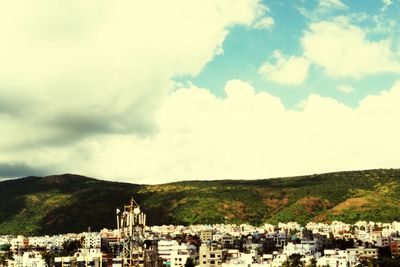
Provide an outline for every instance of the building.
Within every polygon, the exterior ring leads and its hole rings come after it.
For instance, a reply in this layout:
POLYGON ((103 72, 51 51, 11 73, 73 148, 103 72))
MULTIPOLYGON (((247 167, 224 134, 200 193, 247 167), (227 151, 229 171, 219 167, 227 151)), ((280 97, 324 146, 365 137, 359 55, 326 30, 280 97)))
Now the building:
POLYGON ((81 249, 72 256, 66 257, 57 257, 54 259, 55 263, 55 267, 72 267, 87 266, 96 267, 107 266, 107 260, 105 257, 103 260, 103 255, 99 248, 95 249, 87 249, 83 248, 85 249, 81 249))
POLYGON ((314 255, 316 251, 316 246, 313 244, 299 244, 289 243, 284 247, 283 252, 288 256, 289 256, 293 254, 308 255, 314 255))
POLYGON ((393 240, 391 240, 390 245, 390 249, 393 256, 399 256, 400 254, 400 238, 393 238, 393 240))
POLYGON ((204 230, 200 232, 200 238, 202 242, 207 241, 212 241, 213 239, 213 234, 212 230, 204 230))
POLYGON ((187 260, 187 259, 191 257, 190 250, 187 248, 180 248, 182 249, 172 250, 171 255, 171 267, 180 267, 184 266, 187 260))
POLYGON ((26 248, 29 246, 29 239, 21 235, 20 235, 15 238, 12 238, 10 242, 11 246, 11 250, 14 251, 15 251, 26 248))
POLYGON ((337 250, 327 249, 325 250, 324 251, 324 256, 317 259, 317 266, 341 266, 345 267, 349 266, 348 261, 348 256, 345 250, 337 250))
POLYGON ((87 232, 83 234, 83 239, 84 239, 83 243, 83 247, 87 249, 94 248, 100 248, 101 246, 101 236, 99 233, 91 232, 87 232))
POLYGON ((352 248, 346 249, 347 256, 349 261, 350 265, 353 265, 357 263, 361 260, 367 260, 375 258, 379 257, 378 256, 378 249, 374 248, 366 248, 361 247, 357 248, 352 248))
POLYGON ((191 249, 189 245, 187 244, 180 244, 175 240, 160 240, 157 245, 158 245, 158 255, 162 260, 163 267, 164 266, 179 267, 184 265, 189 257, 191 257, 191 249))
POLYGON ((222 250, 214 243, 212 244, 208 244, 204 243, 200 246, 199 253, 199 259, 200 267, 218 267, 222 266, 222 261, 223 259, 222 254, 222 250))
POLYGON ((46 265, 45 260, 44 260, 39 252, 24 252, 22 256, 18 255, 14 255, 14 259, 9 261, 8 262, 8 266, 11 267, 46 267, 46 265))

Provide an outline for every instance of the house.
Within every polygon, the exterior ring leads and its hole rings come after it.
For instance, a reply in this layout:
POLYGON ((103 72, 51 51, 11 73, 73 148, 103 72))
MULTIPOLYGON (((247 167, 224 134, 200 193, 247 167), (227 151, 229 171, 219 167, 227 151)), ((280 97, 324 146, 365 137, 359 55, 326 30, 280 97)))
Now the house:
POLYGON ((223 261, 222 253, 222 249, 219 247, 214 243, 208 244, 204 243, 200 246, 199 253, 199 259, 200 267, 218 267, 222 266, 222 259, 223 261))

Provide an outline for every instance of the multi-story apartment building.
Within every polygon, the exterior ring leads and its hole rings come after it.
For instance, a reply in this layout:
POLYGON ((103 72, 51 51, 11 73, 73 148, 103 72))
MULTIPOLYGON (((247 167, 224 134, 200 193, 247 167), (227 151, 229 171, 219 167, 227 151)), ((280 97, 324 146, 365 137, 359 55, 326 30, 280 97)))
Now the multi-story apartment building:
POLYGON ((199 259, 200 267, 218 267, 222 266, 222 262, 223 258, 222 249, 215 244, 216 243, 208 244, 204 243, 200 246, 199 253, 199 259))
POLYGON ((87 266, 96 267, 107 266, 107 260, 103 258, 100 249, 95 249, 91 248, 93 249, 81 249, 72 256, 62 257, 56 257, 54 260, 54 267, 80 267, 87 266))
POLYGON ((390 249, 393 256, 400 256, 400 238, 396 237, 397 238, 392 238, 390 244, 390 249))
POLYGON ((212 230, 204 230, 200 232, 200 238, 202 242, 207 241, 212 241, 213 239, 213 234, 212 230))
POLYGON ((314 255, 316 251, 316 245, 311 243, 304 244, 306 243, 298 244, 288 243, 284 248, 282 252, 288 256, 289 256, 293 254, 308 255, 314 255))
POLYGON ((10 242, 11 246, 11 250, 14 251, 18 251, 16 250, 27 248, 29 245, 29 240, 28 238, 21 235, 19 235, 15 238, 12 238, 10 242))
POLYGON ((46 267, 46 265, 45 260, 44 260, 39 252, 25 252, 21 255, 14 255, 14 259, 8 261, 8 266, 11 267, 46 267))
POLYGON ((172 250, 171 254, 171 258, 170 267, 183 267, 187 261, 191 256, 190 250, 187 248, 183 249, 172 250))
POLYGON ((184 265, 188 258, 193 256, 191 252, 191 247, 187 244, 180 244, 175 240, 161 240, 159 241, 158 242, 158 256, 163 259, 162 260, 164 266, 177 267, 185 266, 184 265))
POLYGON ((100 248, 101 246, 101 236, 99 233, 93 232, 85 232, 87 233, 83 233, 83 247, 88 249, 93 248, 100 248))

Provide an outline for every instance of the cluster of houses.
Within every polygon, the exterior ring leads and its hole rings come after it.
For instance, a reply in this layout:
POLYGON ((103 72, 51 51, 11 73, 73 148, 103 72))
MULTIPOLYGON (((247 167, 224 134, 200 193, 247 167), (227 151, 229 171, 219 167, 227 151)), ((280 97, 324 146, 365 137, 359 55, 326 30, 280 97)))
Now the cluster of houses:
MULTIPOLYGON (((294 254, 300 257, 305 266, 355 266, 364 260, 378 258, 382 253, 394 256, 400 256, 400 222, 389 223, 369 222, 361 221, 354 224, 346 224, 342 222, 335 221, 330 224, 310 222, 304 227, 295 222, 283 223, 276 225, 267 224, 257 227, 245 224, 240 225, 228 224, 182 226, 176 225, 146 227, 144 232, 145 240, 141 257, 150 250, 155 256, 151 266, 181 267, 186 266, 214 267, 231 266, 244 267, 253 266, 274 267, 281 266, 294 254)), ((59 267, 87 266, 100 267, 106 266, 123 267, 123 262, 121 258, 123 247, 119 231, 103 229, 99 232, 87 232, 76 234, 28 237, 20 236, 0 236, 0 253, 11 253, 11 257, 1 264, 16 267, 44 267, 49 264, 59 267), (60 256, 65 242, 73 240, 77 242, 80 248, 69 255, 60 256), (50 261, 44 257, 52 252, 55 258, 50 261)), ((136 265, 147 266, 144 262, 138 260, 136 265)))

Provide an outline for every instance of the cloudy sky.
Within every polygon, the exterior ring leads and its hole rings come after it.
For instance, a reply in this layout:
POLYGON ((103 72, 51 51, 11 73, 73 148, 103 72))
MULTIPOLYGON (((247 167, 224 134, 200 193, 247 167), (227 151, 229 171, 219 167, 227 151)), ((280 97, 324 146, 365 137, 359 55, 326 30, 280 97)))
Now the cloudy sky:
POLYGON ((144 1, 73 0, 69 1, 29 0, 0 2, 0 178, 69 173, 75 173, 103 179, 144 183, 156 183, 190 179, 252 179, 347 170, 400 167, 400 51, 400 0, 365 0, 361 1, 329 0, 213 0, 191 1, 186 0, 144 1))

